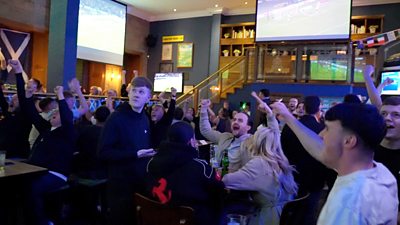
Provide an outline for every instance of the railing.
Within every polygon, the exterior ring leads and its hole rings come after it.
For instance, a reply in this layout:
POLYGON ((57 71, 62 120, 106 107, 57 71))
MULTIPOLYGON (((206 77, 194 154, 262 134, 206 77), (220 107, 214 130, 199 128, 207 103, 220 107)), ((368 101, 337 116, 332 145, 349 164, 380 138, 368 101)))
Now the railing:
POLYGON ((232 61, 214 73, 209 76, 193 88, 183 95, 177 99, 177 106, 181 105, 185 102, 188 102, 190 108, 198 105, 201 99, 211 99, 212 102, 219 102, 222 96, 226 96, 226 93, 233 92, 236 87, 240 87, 249 80, 253 79, 254 75, 254 55, 255 48, 246 48, 244 56, 240 56, 236 58, 232 61))

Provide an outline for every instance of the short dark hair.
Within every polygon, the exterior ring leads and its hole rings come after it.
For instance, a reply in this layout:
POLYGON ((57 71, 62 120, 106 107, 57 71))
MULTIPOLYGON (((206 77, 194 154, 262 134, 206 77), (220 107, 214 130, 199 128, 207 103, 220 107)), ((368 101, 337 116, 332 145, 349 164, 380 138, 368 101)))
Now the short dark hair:
POLYGON ((183 109, 179 107, 176 107, 174 113, 174 119, 178 120, 182 120, 184 115, 183 109))
POLYGON ((383 105, 388 105, 395 106, 400 105, 400 97, 396 96, 391 96, 386 98, 385 98, 382 104, 383 105))
POLYGON ((110 114, 110 109, 109 111, 108 107, 105 106, 101 106, 97 108, 94 113, 94 118, 99 122, 105 122, 108 117, 110 114))
POLYGON ((261 92, 264 96, 265 97, 269 97, 270 93, 271 92, 267 89, 262 89, 258 92, 261 92))
POLYGON ((321 102, 319 97, 317 96, 306 96, 304 100, 304 108, 306 113, 311 115, 315 114, 320 111, 320 106, 321 102))
POLYGON ((352 94, 348 94, 344 96, 343 103, 362 103, 360 99, 357 95, 352 94))
POLYGON ((41 99, 39 102, 39 107, 42 111, 46 111, 45 110, 51 103, 55 101, 55 100, 49 97, 48 97, 41 99))
POLYGON ((383 118, 380 114, 378 110, 375 106, 368 104, 346 103, 342 103, 335 106, 328 110, 325 116, 325 121, 334 121, 338 120, 344 128, 350 130, 360 137, 365 146, 369 149, 373 151, 376 149, 386 134, 386 125, 383 118))
POLYGON ((194 131, 191 125, 188 123, 184 121, 180 121, 175 123, 169 128, 168 133, 168 139, 170 142, 174 142, 187 144, 190 140, 190 139, 194 138, 194 131))
POLYGON ((131 86, 134 87, 145 87, 149 89, 151 92, 153 87, 153 86, 151 81, 146 77, 136 77, 131 80, 131 86))
POLYGON ((37 87, 37 90, 40 90, 42 88, 42 84, 41 84, 40 80, 39 80, 35 78, 30 78, 36 83, 37 87))

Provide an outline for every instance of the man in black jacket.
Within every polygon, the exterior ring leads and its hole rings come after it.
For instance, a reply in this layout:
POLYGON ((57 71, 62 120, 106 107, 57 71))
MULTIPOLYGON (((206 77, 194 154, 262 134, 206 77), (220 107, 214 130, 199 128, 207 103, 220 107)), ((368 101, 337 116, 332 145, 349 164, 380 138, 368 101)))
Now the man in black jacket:
POLYGON ((147 168, 148 177, 147 178, 147 190, 150 197, 164 204, 180 205, 191 206, 194 210, 194 219, 196 225, 205 224, 218 224, 221 201, 224 186, 222 182, 217 180, 214 171, 205 161, 198 159, 198 153, 195 148, 196 142, 193 129, 189 123, 183 122, 177 122, 171 126, 168 132, 168 141, 161 143, 159 151, 149 162, 147 168))
MULTIPOLYGON (((31 123, 26 116, 20 109, 19 103, 17 95, 13 95, 10 103, 7 102, 0 84, 0 100, 1 116, 3 117, 0 121, 0 149, 7 151, 7 158, 26 158, 29 156, 30 148, 28 140, 29 133, 31 129, 31 123)), ((1 76, 7 77, 8 75, 5 59, 2 60, 0 56, 0 70, 1 76)))
POLYGON ((67 104, 64 98, 63 90, 63 86, 57 86, 54 90, 58 100, 58 108, 52 112, 49 121, 45 120, 36 109, 32 95, 33 93, 24 89, 24 82, 22 76, 22 67, 18 60, 10 60, 10 64, 16 75, 18 96, 21 106, 23 112, 33 124, 40 134, 33 145, 31 154, 28 163, 47 168, 48 172, 38 177, 32 179, 26 189, 28 193, 26 200, 29 216, 28 223, 35 225, 48 225, 49 221, 45 213, 44 206, 44 197, 48 194, 55 191, 65 185, 71 170, 71 164, 74 148, 75 138, 72 113, 67 104))
POLYGON ((145 168, 150 157, 156 153, 151 148, 151 139, 149 119, 144 109, 145 104, 150 101, 151 97, 152 84, 146 77, 137 77, 132 80, 129 92, 129 102, 123 103, 110 115, 105 124, 101 135, 99 141, 98 151, 100 159, 105 160, 107 164, 109 184, 108 191, 108 201, 110 209, 110 224, 115 225, 135 224, 133 198, 135 192, 142 192, 144 188, 144 182, 145 168))
MULTIPOLYGON (((290 164, 295 166, 297 173, 294 173, 294 177, 299 186, 298 196, 302 196, 310 192, 310 196, 305 204, 298 207, 296 214, 298 219, 297 224, 311 225, 316 223, 318 202, 320 198, 322 189, 325 184, 328 169, 322 164, 311 156, 304 148, 297 137, 289 127, 285 125, 282 131, 281 138, 282 148, 289 161, 290 164)), ((307 96, 304 101, 305 115, 301 117, 299 121, 317 134, 324 129, 324 125, 319 123, 316 118, 316 114, 320 111, 320 99, 316 96, 307 96)))

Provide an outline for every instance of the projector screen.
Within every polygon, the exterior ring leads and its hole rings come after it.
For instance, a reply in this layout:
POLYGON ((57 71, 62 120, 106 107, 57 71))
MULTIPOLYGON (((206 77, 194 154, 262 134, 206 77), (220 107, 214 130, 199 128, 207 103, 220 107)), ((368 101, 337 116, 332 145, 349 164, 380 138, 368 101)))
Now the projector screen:
POLYGON ((125 40, 126 10, 126 5, 121 4, 111 0, 80 0, 78 30, 78 39, 77 58, 82 59, 110 64, 119 65, 123 65, 123 60, 125 40))
POLYGON ((154 77, 154 92, 164 92, 162 91, 171 92, 170 88, 173 87, 177 89, 177 93, 182 93, 183 89, 183 73, 156 73, 154 77))
POLYGON ((385 81, 388 77, 389 78, 394 81, 390 84, 384 87, 382 91, 382 95, 400 95, 400 88, 399 84, 400 80, 400 71, 383 71, 381 74, 381 83, 385 81))
POLYGON ((321 40, 348 39, 350 36, 350 28, 351 8, 352 4, 351 0, 258 0, 257 6, 256 25, 256 42, 269 41, 283 41, 306 40, 321 40))

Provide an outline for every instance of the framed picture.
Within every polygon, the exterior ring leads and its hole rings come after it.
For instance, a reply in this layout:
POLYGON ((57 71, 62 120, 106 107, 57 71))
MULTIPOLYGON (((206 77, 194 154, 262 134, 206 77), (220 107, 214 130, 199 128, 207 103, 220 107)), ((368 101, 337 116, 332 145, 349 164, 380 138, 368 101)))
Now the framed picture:
POLYGON ((163 44, 162 47, 162 53, 161 60, 164 61, 171 61, 172 59, 172 53, 173 47, 172 49, 172 44, 163 44))
POLYGON ((177 68, 190 68, 192 67, 193 57, 193 43, 178 43, 178 50, 177 68))
POLYGON ((164 73, 172 73, 173 71, 173 63, 160 63, 159 72, 164 73))

